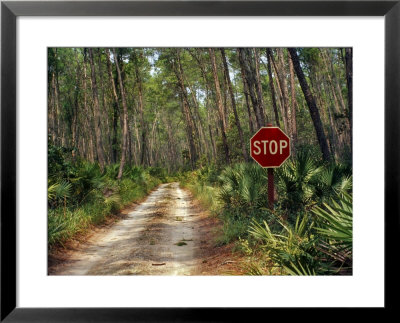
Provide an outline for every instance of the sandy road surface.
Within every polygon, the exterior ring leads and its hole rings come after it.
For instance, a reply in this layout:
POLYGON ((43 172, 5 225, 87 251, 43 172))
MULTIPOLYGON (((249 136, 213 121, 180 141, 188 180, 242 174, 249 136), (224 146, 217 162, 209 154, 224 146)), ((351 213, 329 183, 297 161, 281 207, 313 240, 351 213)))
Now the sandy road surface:
POLYGON ((161 185, 147 197, 145 201, 140 204, 123 219, 114 225, 106 232, 91 239, 83 249, 73 255, 69 261, 51 274, 60 275, 190 275, 194 273, 201 260, 197 257, 201 243, 196 219, 198 215, 195 209, 191 207, 189 194, 180 188, 178 183, 161 185))

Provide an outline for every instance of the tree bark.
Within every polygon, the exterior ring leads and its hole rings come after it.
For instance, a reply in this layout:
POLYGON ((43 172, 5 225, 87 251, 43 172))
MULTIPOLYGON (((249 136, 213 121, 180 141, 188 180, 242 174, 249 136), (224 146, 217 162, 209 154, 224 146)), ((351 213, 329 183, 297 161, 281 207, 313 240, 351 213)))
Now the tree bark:
POLYGON ((239 48, 239 61, 244 71, 245 76, 248 86, 249 93, 252 103, 253 107, 256 117, 257 127, 260 128, 265 126, 265 120, 260 106, 260 102, 256 93, 256 85, 257 81, 256 80, 255 69, 251 65, 249 56, 250 56, 249 49, 239 48))
POLYGON ((348 115, 350 127, 351 148, 352 150, 352 132, 353 106, 353 74, 353 53, 352 48, 345 48, 346 71, 346 75, 348 91, 348 108, 349 110, 348 115))
MULTIPOLYGON (((121 157, 119 171, 117 177, 119 181, 122 177, 123 173, 123 169, 125 165, 126 159, 128 140, 128 109, 127 107, 125 91, 120 68, 117 60, 115 59, 115 62, 119 83, 121 97, 123 110, 123 121, 122 138, 122 142, 121 157)), ((113 53, 114 57, 115 58, 116 58, 116 54, 115 49, 113 49, 113 53)))
POLYGON ((286 71, 284 58, 283 53, 283 48, 277 49, 278 54, 278 58, 277 62, 278 66, 277 71, 278 81, 280 85, 283 101, 284 116, 282 117, 286 119, 286 121, 288 134, 291 140, 291 149, 294 153, 294 144, 295 146, 293 127, 292 112, 291 107, 289 101, 288 88, 287 84, 286 77, 287 72, 286 71))
POLYGON ((189 52, 192 56, 198 63, 202 76, 205 86, 205 106, 207 113, 207 125, 204 126, 204 137, 206 137, 207 129, 208 127, 208 136, 209 141, 205 139, 207 142, 207 146, 212 148, 210 153, 209 150, 211 149, 208 149, 209 160, 213 160, 216 161, 217 152, 216 149, 215 142, 213 138, 213 133, 211 125, 210 100, 210 94, 212 86, 209 81, 207 77, 207 72, 202 54, 201 48, 197 48, 196 53, 189 52))
MULTIPOLYGON (((116 82, 114 79, 113 75, 109 49, 106 50, 107 58, 107 64, 109 79, 109 81, 111 85, 114 101, 113 108, 113 115, 112 113, 113 119, 113 127, 111 147, 112 154, 111 155, 112 162, 115 163, 117 162, 117 147, 118 141, 117 137, 118 129, 118 123, 120 107, 119 106, 119 98, 118 98, 116 82)), ((117 65, 117 61, 114 56, 114 60, 117 65)))
POLYGON ((101 122, 100 108, 99 104, 97 84, 95 70, 92 48, 88 48, 90 65, 91 67, 91 76, 92 86, 93 102, 94 122, 94 126, 96 137, 96 141, 97 155, 101 171, 102 173, 104 170, 105 163, 103 143, 102 139, 101 122))
POLYGON ((276 100, 275 91, 272 74, 271 65, 271 58, 269 57, 268 50, 267 51, 267 68, 269 81, 269 85, 271 93, 272 103, 274 112, 275 120, 276 125, 280 128, 280 124, 279 117, 276 100))
POLYGON ((78 131, 79 109, 79 97, 80 87, 81 71, 81 67, 76 50, 75 52, 75 57, 77 65, 76 74, 75 88, 74 95, 74 104, 73 109, 72 124, 71 128, 72 140, 72 155, 74 159, 75 159, 78 148, 78 131))
POLYGON ((269 58, 270 63, 273 68, 276 78, 275 76, 276 83, 277 93, 279 97, 278 101, 284 128, 284 130, 288 132, 289 128, 286 111, 285 109, 285 105, 283 97, 283 90, 281 87, 279 79, 279 69, 276 65, 273 54, 272 50, 269 48, 267 48, 267 55, 269 58))
POLYGON ((251 134, 253 134, 255 133, 254 126, 253 115, 252 117, 249 101, 249 86, 248 86, 243 65, 241 65, 241 76, 243 84, 243 89, 245 97, 246 106, 248 115, 249 129, 251 134))
POLYGON ((224 123, 224 108, 222 104, 222 100, 220 87, 216 63, 215 52, 213 48, 209 48, 209 52, 210 56, 214 79, 215 87, 216 91, 216 95, 218 110, 219 111, 220 123, 221 132, 223 143, 226 163, 228 164, 230 163, 229 150, 226 134, 226 129, 224 123))
MULTIPOLYGON (((86 139, 89 148, 87 152, 88 159, 93 163, 94 163, 95 157, 95 153, 93 141, 93 136, 94 138, 92 126, 93 123, 91 117, 93 114, 89 106, 88 107, 87 92, 87 59, 86 50, 84 50, 84 57, 83 70, 84 74, 83 81, 84 105, 84 110, 86 125, 84 128, 86 131, 87 138, 86 139)), ((86 145, 84 145, 84 146, 86 150, 86 145)))
POLYGON ((289 109, 291 108, 290 119, 291 126, 292 132, 292 137, 293 143, 291 149, 292 147, 292 153, 295 154, 295 150, 297 145, 297 125, 296 112, 297 104, 295 86, 295 81, 294 68, 292 60, 290 58, 290 52, 289 55, 289 60, 288 58, 289 64, 290 77, 291 97, 291 106, 289 109))
POLYGON ((254 54, 255 70, 256 80, 256 88, 258 100, 259 109, 264 121, 263 120, 264 125, 269 122, 268 113, 267 115, 265 107, 263 97, 263 93, 262 89, 260 73, 259 70, 260 70, 259 63, 259 57, 258 53, 257 48, 253 48, 254 54))
POLYGON ((226 58, 225 51, 222 47, 221 50, 220 48, 224 68, 231 100, 232 108, 234 114, 235 120, 236 125, 238 130, 239 138, 241 146, 244 159, 247 163, 249 160, 249 158, 244 141, 243 131, 241 127, 240 120, 238 116, 236 105, 236 102, 230 78, 228 66, 226 58))
POLYGON ((315 100, 308 86, 305 76, 301 67, 299 59, 295 48, 288 48, 293 64, 303 92, 305 98, 307 103, 316 133, 319 144, 323 157, 324 161, 329 161, 331 158, 327 141, 323 128, 318 108, 315 102, 315 100))
POLYGON ((140 122, 141 134, 140 157, 140 164, 143 165, 145 164, 146 144, 146 126, 144 118, 143 94, 142 78, 139 69, 139 58, 137 54, 136 53, 136 49, 133 49, 133 53, 132 51, 134 61, 136 81, 138 86, 138 103, 140 122))
POLYGON ((184 116, 186 123, 186 130, 189 143, 189 147, 190 159, 192 169, 194 169, 198 158, 197 153, 196 145, 194 135, 195 127, 191 113, 190 108, 188 96, 184 83, 183 70, 180 59, 180 49, 177 49, 175 55, 176 53, 176 61, 173 61, 173 69, 178 81, 178 87, 182 104, 182 112, 184 116))

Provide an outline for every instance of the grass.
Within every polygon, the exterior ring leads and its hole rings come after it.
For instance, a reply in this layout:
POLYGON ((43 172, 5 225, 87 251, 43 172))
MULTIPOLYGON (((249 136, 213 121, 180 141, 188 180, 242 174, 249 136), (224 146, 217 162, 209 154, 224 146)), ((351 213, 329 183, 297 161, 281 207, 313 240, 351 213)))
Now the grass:
POLYGON ((225 219, 226 218, 223 222, 222 232, 216 240, 216 245, 219 246, 225 245, 242 237, 246 237, 248 233, 248 221, 244 220, 237 220, 229 219, 229 217, 225 215, 225 219))
POLYGON ((187 183, 182 186, 187 187, 192 193, 200 202, 202 206, 214 213, 218 212, 221 208, 221 204, 217 197, 217 188, 207 185, 203 183, 194 182, 192 183, 187 183))

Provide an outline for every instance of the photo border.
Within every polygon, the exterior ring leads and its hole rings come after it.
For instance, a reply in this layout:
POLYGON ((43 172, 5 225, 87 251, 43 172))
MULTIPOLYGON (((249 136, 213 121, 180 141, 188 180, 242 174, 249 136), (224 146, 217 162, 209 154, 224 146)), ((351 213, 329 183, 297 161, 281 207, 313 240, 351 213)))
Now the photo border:
MULTIPOLYGON (((85 322, 89 321, 108 322, 147 321, 160 322, 173 321, 177 322, 198 321, 238 321, 242 315, 249 315, 248 319, 265 314, 266 308, 121 308, 16 308, 17 293, 16 288, 16 161, 16 26, 17 16, 384 16, 385 24, 385 178, 385 310, 395 310, 397 305, 394 296, 395 287, 399 285, 399 274, 394 272, 395 268, 394 259, 399 255, 395 238, 399 236, 399 178, 400 149, 399 145, 400 71, 400 1, 276 1, 260 0, 258 1, 66 1, 2 1, 1 6, 1 241, 1 280, 0 285, 1 321, 14 322, 28 321, 51 322, 85 322)), ((293 311, 286 308, 279 308, 288 314, 293 316, 293 311)), ((375 264, 371 255, 371 267, 375 264)), ((366 175, 373 177, 373 167, 371 173, 366 175)))

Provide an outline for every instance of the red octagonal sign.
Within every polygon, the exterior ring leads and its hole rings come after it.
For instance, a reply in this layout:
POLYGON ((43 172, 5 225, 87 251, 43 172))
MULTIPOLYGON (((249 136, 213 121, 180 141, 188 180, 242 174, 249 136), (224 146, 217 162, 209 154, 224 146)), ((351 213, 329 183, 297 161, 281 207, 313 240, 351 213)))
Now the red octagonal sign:
POLYGON ((263 127, 250 139, 250 143, 251 157, 264 168, 276 168, 281 166, 286 159, 288 159, 290 155, 290 139, 280 128, 276 127, 263 127))

